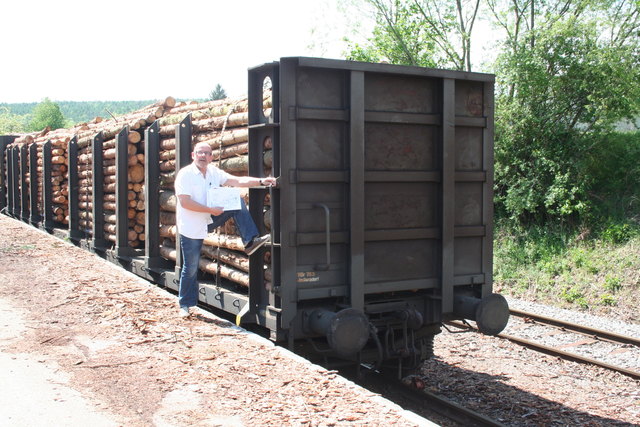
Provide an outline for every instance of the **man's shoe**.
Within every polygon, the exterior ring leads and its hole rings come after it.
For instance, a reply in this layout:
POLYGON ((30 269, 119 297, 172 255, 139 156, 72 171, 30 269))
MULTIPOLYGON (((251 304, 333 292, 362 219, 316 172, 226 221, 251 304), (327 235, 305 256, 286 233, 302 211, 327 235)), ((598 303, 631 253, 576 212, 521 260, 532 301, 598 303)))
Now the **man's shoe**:
POLYGON ((245 252, 249 255, 253 254, 256 251, 261 247, 268 242, 270 242, 270 235, 268 234, 260 237, 256 237, 250 242, 245 247, 245 252))
POLYGON ((189 308, 187 307, 180 307, 179 314, 179 315, 181 318, 185 318, 190 316, 189 308))

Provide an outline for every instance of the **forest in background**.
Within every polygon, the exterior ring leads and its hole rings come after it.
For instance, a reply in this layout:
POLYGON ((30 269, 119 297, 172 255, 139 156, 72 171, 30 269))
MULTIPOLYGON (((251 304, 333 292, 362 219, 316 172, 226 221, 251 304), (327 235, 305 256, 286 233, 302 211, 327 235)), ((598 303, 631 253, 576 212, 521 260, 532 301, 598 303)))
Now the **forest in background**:
MULTIPOLYGON (((142 100, 140 101, 87 101, 83 102, 75 101, 55 101, 66 120, 73 124, 87 122, 98 116, 107 118, 110 117, 110 113, 116 116, 137 110, 147 105, 153 104, 156 100, 142 100)), ((24 116, 31 115, 34 109, 39 103, 35 102, 31 103, 0 103, 0 108, 5 107, 11 115, 24 116)))

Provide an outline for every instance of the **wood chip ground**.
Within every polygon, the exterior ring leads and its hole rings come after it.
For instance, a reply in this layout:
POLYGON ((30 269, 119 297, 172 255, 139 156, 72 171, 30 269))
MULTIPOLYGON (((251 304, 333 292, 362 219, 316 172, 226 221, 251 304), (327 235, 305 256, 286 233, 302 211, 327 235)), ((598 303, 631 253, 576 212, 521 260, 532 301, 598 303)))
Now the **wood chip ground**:
POLYGON ((100 416, 94 425, 157 426, 374 425, 414 426, 423 421, 388 401, 328 371, 201 310, 186 321, 178 317, 176 297, 94 255, 18 221, 0 214, 0 295, 2 331, 0 342, 4 394, 0 390, 0 425, 38 425, 39 413, 52 425, 87 425, 85 420, 76 420, 67 406, 86 401, 86 413, 100 416), (44 382, 31 388, 32 375, 39 375, 44 382), (6 395, 16 387, 21 395, 6 395), (50 387, 50 395, 37 396, 50 387))

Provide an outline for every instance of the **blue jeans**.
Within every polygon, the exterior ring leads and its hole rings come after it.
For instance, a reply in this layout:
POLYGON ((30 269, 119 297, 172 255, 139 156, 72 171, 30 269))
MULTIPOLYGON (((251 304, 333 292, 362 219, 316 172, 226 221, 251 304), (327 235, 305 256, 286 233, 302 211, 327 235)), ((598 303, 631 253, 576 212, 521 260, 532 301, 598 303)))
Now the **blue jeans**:
MULTIPOLYGON (((193 239, 180 235, 180 242, 182 258, 182 266, 179 287, 179 303, 181 307, 189 307, 197 305, 199 288, 197 278, 201 250, 203 243, 203 239, 193 239)), ((216 217, 212 215, 213 223, 208 225, 210 231, 224 224, 229 218, 233 217, 236 225, 241 235, 243 243, 246 246, 251 240, 259 235, 258 230, 246 206, 244 200, 241 200, 241 209, 233 211, 226 211, 216 217)))
POLYGON ((197 278, 201 250, 204 239, 193 239, 180 235, 180 243, 182 258, 182 266, 179 287, 179 303, 180 307, 191 307, 197 305, 198 299, 198 292, 199 288, 197 278))
POLYGON ((214 229, 223 225, 229 218, 233 217, 237 228, 240 233, 243 243, 246 246, 251 240, 259 235, 259 232, 246 206, 245 202, 241 199, 241 210, 226 211, 216 217, 212 215, 213 223, 208 225, 209 232, 213 231, 214 229))

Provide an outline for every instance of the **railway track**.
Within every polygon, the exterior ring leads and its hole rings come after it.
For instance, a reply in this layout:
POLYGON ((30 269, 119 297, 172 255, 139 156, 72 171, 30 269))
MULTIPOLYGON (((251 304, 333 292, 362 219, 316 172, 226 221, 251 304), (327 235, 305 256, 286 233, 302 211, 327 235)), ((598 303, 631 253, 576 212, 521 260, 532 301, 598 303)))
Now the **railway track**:
MULTIPOLYGON (((565 321, 542 316, 532 313, 511 309, 512 320, 508 328, 497 336, 539 352, 577 362, 591 364, 621 373, 635 379, 640 379, 640 369, 638 365, 640 358, 640 339, 565 321)), ((447 325, 463 328, 469 328, 476 329, 471 324, 451 320, 447 325)))
POLYGON ((413 388, 409 385, 405 385, 403 390, 399 391, 414 401, 416 405, 425 405, 431 410, 446 418, 463 426, 494 427, 501 427, 505 425, 444 397, 425 390, 421 390, 413 388))
POLYGON ((364 368, 358 373, 347 371, 340 371, 342 375, 374 393, 380 394, 385 398, 394 402, 403 408, 439 425, 445 421, 449 425, 454 424, 466 427, 503 427, 506 425, 482 414, 457 403, 452 400, 424 389, 424 384, 419 376, 413 375, 406 377, 401 380, 397 378, 396 373, 388 371, 380 371, 364 368))
POLYGON ((534 322, 569 330, 585 335, 600 339, 622 344, 630 344, 640 347, 640 338, 638 338, 622 335, 613 332, 605 331, 600 329, 592 328, 586 326, 557 319, 555 319, 532 313, 514 309, 510 309, 510 315, 525 319, 530 322, 534 322))

